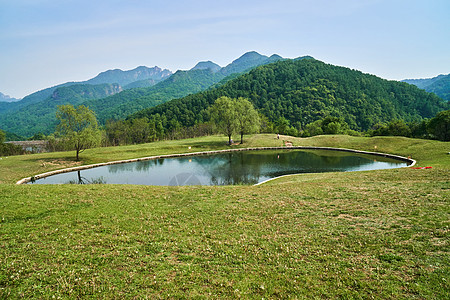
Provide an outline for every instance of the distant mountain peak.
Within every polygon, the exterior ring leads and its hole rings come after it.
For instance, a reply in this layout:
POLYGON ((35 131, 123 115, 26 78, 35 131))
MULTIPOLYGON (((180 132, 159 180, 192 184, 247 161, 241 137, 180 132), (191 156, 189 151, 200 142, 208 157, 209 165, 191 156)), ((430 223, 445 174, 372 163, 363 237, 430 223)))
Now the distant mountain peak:
POLYGON ((116 83, 120 84, 122 86, 129 84, 136 81, 151 79, 160 81, 173 74, 172 72, 166 69, 162 69, 156 66, 152 68, 149 68, 144 66, 140 66, 134 69, 125 71, 118 69, 108 70, 100 73, 95 77, 85 82, 91 84, 116 83))
POLYGON ((258 52, 254 51, 249 51, 251 52, 247 52, 240 57, 231 63, 242 61, 245 60, 257 60, 266 59, 269 57, 259 54, 258 52))
POLYGON ((230 75, 234 73, 239 73, 247 71, 253 68, 258 66, 267 64, 281 60, 285 59, 275 53, 270 57, 262 55, 255 51, 249 51, 241 56, 225 67, 220 70, 221 73, 226 75, 226 76, 230 75))
POLYGON ((221 68, 219 65, 211 61, 203 61, 198 63, 190 70, 201 70, 210 69, 213 73, 218 72, 221 68))
POLYGON ((279 59, 280 60, 284 58, 282 57, 281 56, 277 54, 274 54, 272 55, 268 58, 273 59, 279 59))
POLYGON ((4 94, 0 92, 0 102, 15 102, 20 100, 21 99, 17 99, 4 94))

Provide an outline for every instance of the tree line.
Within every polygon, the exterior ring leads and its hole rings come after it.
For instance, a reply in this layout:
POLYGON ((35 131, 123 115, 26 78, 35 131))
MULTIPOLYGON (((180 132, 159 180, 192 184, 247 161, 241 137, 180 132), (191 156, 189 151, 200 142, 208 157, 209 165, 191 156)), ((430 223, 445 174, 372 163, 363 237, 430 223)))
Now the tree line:
MULTIPOLYGON (((190 127, 183 127, 178 123, 172 122, 171 127, 165 127, 167 120, 158 115, 154 116, 151 120, 144 118, 115 121, 108 121, 105 126, 99 127, 97 120, 93 111, 82 105, 75 107, 71 105, 58 106, 57 117, 59 124, 54 134, 47 136, 40 134, 35 135, 30 139, 43 139, 47 140, 49 151, 75 150, 77 160, 79 160, 79 154, 89 148, 99 146, 114 146, 145 143, 149 142, 205 136, 220 133, 228 136, 228 144, 233 144, 232 137, 235 133, 240 135, 240 143, 243 143, 243 134, 258 133, 276 133, 300 137, 307 137, 326 134, 338 134, 376 136, 402 136, 416 138, 436 139, 443 141, 450 141, 450 110, 439 112, 434 118, 422 120, 421 122, 406 122, 402 120, 393 120, 383 123, 378 123, 365 132, 359 132, 351 129, 343 118, 329 116, 311 123, 302 128, 297 128, 291 125, 288 119, 282 118, 273 123, 257 111, 248 99, 242 98, 232 98, 224 96, 217 99, 208 111, 211 119, 209 122, 196 124, 190 127)), ((5 133, 0 130, 0 156, 25 154, 25 151, 19 146, 5 143, 5 133)))

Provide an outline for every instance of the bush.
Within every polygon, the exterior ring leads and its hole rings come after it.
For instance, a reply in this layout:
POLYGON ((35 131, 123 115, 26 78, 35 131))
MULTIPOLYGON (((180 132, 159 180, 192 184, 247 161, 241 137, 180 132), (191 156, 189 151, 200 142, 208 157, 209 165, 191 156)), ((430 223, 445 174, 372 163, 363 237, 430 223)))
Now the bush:
POLYGON ((7 143, 0 143, 0 156, 5 156, 20 155, 25 153, 21 146, 16 145, 7 143))

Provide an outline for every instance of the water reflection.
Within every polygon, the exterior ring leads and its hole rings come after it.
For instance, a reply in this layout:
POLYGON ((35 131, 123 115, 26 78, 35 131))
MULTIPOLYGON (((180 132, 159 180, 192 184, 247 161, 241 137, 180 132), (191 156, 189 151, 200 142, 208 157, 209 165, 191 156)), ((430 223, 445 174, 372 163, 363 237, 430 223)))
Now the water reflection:
POLYGON ((354 171, 393 168, 406 166, 405 162, 366 155, 352 153, 322 150, 272 150, 270 151, 248 151, 224 153, 220 154, 160 159, 112 165, 85 170, 80 173, 75 172, 60 174, 37 180, 36 184, 77 182, 82 184, 96 182, 100 177, 101 183, 122 184, 165 185, 220 185, 255 184, 274 177, 289 174, 319 172, 354 171))
POLYGON ((106 182, 103 177, 95 178, 93 178, 90 180, 82 176, 81 177, 81 172, 80 170, 76 172, 77 176, 76 180, 70 180, 65 184, 105 184, 106 182))

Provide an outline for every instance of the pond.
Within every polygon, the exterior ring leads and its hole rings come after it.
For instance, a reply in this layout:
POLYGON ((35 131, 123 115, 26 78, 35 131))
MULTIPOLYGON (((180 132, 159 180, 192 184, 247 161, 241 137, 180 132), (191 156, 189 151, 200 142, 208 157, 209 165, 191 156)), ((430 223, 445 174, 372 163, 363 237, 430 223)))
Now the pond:
POLYGON ((253 185, 283 175, 303 173, 336 172, 358 171, 406 167, 408 163, 404 161, 372 155, 328 150, 260 150, 258 151, 246 151, 228 152, 210 155, 203 155, 163 158, 103 166, 77 171, 59 174, 35 180, 33 184, 62 184, 69 183, 82 184, 95 183, 118 184, 153 185, 173 186, 184 185, 253 185))

